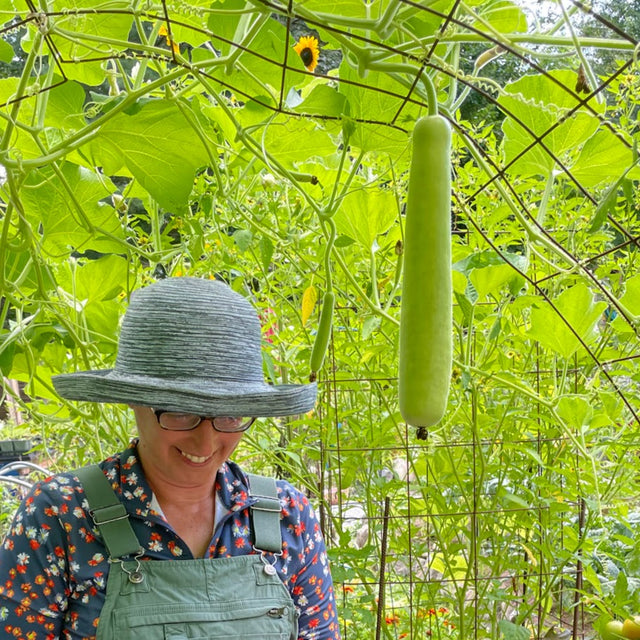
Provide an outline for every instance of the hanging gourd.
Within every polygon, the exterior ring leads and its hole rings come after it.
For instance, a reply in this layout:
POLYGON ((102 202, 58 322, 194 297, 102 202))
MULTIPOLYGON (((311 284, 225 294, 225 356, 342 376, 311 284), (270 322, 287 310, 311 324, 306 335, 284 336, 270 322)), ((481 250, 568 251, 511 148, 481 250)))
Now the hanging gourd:
POLYGON ((442 116, 437 114, 421 117, 413 128, 412 153, 405 218, 403 279, 400 324, 399 363, 399 404, 402 417, 409 425, 428 428, 441 420, 447 406, 452 360, 451 203, 451 131, 448 121, 442 116))

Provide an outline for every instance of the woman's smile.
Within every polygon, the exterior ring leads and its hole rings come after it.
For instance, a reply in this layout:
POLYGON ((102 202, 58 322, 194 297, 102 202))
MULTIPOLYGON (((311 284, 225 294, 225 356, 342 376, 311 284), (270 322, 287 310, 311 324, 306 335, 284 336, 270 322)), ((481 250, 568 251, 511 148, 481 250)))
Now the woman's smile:
POLYGON ((212 456, 198 456, 190 454, 185 451, 178 449, 181 455, 188 460, 193 463, 200 464, 204 463, 211 459, 212 456))

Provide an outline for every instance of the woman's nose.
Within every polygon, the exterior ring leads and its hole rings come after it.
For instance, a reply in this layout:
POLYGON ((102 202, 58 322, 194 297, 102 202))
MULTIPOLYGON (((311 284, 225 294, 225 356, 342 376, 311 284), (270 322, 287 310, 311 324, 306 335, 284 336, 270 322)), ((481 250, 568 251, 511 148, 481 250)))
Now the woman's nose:
POLYGON ((197 426, 196 428, 191 430, 190 432, 194 437, 200 441, 210 441, 215 439, 217 433, 213 427, 211 418, 204 418, 197 426))

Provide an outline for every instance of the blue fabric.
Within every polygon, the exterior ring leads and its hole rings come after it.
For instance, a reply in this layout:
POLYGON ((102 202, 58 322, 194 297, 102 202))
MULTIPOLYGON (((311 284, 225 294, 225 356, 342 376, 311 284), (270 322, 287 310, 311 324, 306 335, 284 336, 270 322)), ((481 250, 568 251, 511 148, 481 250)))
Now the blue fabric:
MULTIPOLYGON (((0 548, 0 635, 35 640, 93 640, 104 600, 109 566, 107 555, 87 512, 87 504, 80 482, 70 473, 55 476, 35 485, 17 512, 6 539, 0 548)), ((283 541, 283 554, 275 559, 275 566, 299 612, 299 638, 306 640, 335 640, 340 638, 331 577, 320 527, 312 506, 304 495, 285 481, 278 481, 278 490, 282 508, 281 526, 283 541)), ((130 447, 100 464, 124 503, 134 530, 145 549, 145 559, 193 559, 189 548, 172 530, 164 518, 151 507, 152 492, 147 483, 137 455, 135 440, 130 447)), ((227 462, 218 474, 216 487, 220 501, 228 511, 217 524, 206 558, 231 557, 253 553, 250 535, 248 482, 244 473, 235 463, 227 462)))

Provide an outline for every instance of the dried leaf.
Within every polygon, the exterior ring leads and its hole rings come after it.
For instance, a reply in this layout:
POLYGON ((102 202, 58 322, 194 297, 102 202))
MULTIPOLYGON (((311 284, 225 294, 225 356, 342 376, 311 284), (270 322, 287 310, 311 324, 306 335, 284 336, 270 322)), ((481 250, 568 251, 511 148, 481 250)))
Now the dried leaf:
POLYGON ((303 325, 306 324, 312 313, 316 305, 318 298, 318 293, 316 289, 312 284, 304 291, 302 298, 302 321, 303 325))

